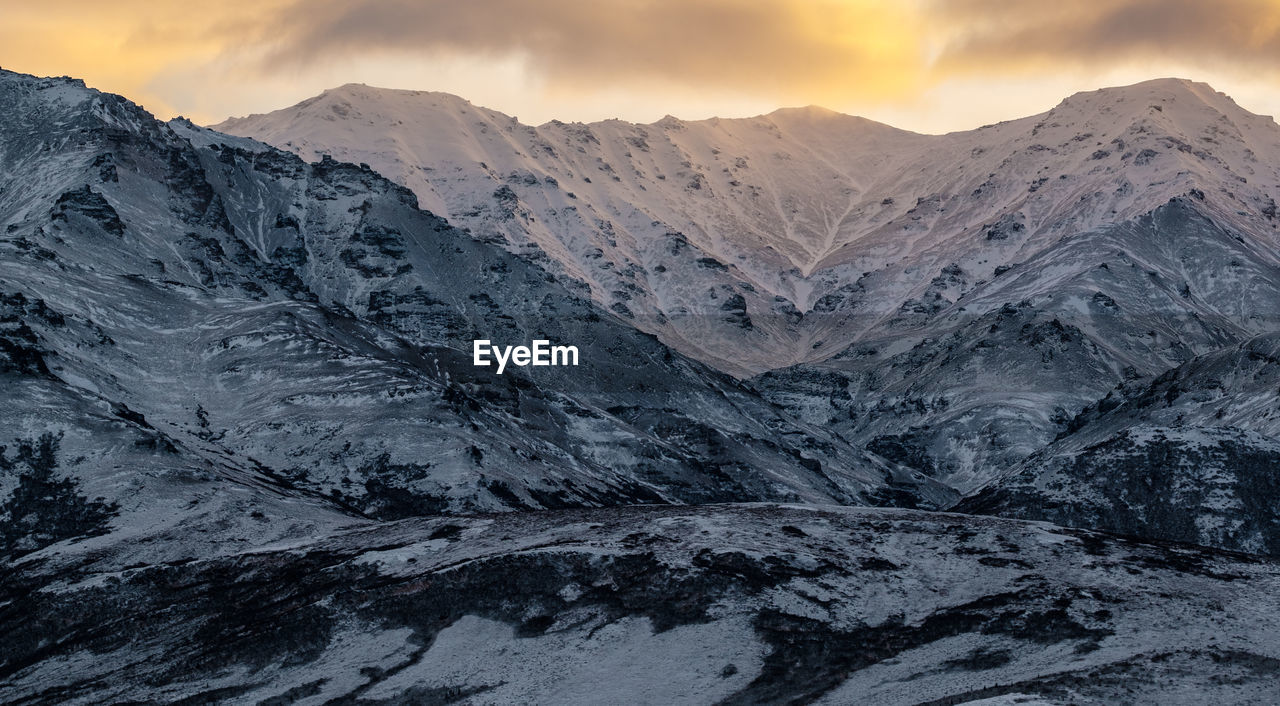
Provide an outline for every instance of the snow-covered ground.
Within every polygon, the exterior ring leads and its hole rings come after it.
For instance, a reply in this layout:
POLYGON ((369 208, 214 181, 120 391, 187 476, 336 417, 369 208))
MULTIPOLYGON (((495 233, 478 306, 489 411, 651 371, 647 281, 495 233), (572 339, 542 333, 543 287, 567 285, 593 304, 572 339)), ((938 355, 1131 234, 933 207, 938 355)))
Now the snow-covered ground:
POLYGON ((1012 520, 894 510, 743 505, 684 508, 628 508, 402 521, 347 531, 308 544, 170 566, 62 568, 51 586, 51 566, 24 564, 16 579, 30 590, 13 597, 0 623, 15 639, 0 648, 7 664, 26 664, 0 686, 5 701, 84 703, 162 698, 317 704, 338 700, 472 703, 967 703, 1023 694, 1050 703, 1262 703, 1277 698, 1280 648, 1276 641, 1280 576, 1274 563, 1190 547, 1160 546, 1012 520), (32 615, 61 616, 38 639, 23 630, 32 615), (114 629, 102 635, 93 628, 109 616, 114 629))

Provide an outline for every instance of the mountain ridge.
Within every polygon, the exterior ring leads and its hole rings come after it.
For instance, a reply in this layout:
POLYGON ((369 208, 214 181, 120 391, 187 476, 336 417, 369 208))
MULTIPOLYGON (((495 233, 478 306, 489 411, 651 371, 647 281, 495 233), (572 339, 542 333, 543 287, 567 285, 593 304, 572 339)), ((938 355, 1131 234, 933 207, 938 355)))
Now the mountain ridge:
POLYGON ((481 119, 365 88, 373 103, 349 105, 347 118, 313 119, 324 103, 224 126, 308 156, 324 153, 366 163, 435 203, 475 236, 499 243, 565 279, 585 283, 598 303, 680 351, 743 379, 799 417, 906 462, 969 493, 1056 437, 1075 414, 1129 378, 1150 379, 1193 358, 1276 329, 1280 279, 1275 195, 1280 194, 1280 125, 1247 112, 1205 84, 1169 79, 1074 94, 1042 114, 969 131, 929 137, 809 110, 745 119, 634 125, 623 123, 521 125, 505 116, 481 119))
POLYGON ((473 121, 426 94, 359 88, 367 104, 347 106, 361 117, 344 121, 323 102, 306 104, 306 115, 290 109, 221 124, 225 131, 257 137, 315 159, 321 152, 368 164, 414 190, 425 206, 513 249, 544 253, 557 273, 588 284, 602 306, 629 312, 635 325, 738 376, 832 356, 855 341, 875 320, 851 313, 833 327, 785 320, 839 308, 850 287, 863 286, 866 301, 887 300, 877 319, 928 288, 929 280, 953 263, 982 280, 1069 235, 1106 223, 1139 218, 1173 197, 1202 192, 1218 218, 1274 245, 1274 194, 1280 191, 1280 176, 1265 155, 1280 155, 1280 130, 1272 121, 1247 113, 1207 86, 1182 80, 1160 80, 1073 95, 1046 113, 975 130, 934 136, 913 134, 851 116, 778 112, 752 118, 630 124, 619 121, 525 126, 502 114, 476 107, 473 121), (716 321, 720 290, 742 282, 745 317, 769 323, 743 333, 740 316, 716 321), (665 255, 669 233, 677 233, 712 264, 691 270, 665 255), (705 321, 680 326, 681 317, 709 317, 718 351, 689 338, 705 321), (954 176, 929 176, 933 164, 966 164, 954 176), (512 215, 504 222, 487 215, 499 207, 512 215), (823 342, 816 348, 796 348, 795 339, 823 342), (738 360, 717 357, 735 350, 738 360))
MULTIPOLYGON (((432 214, 418 210, 411 192, 359 166, 326 160, 311 166, 288 154, 181 123, 161 124, 126 100, 62 82, 3 76, 0 85, 14 118, 58 137, 51 142, 5 124, 0 218, 6 223, 0 279, 24 305, 12 315, 17 327, 2 339, 14 368, 47 383, 103 399, 162 448, 253 480, 322 499, 341 515, 374 516, 644 502, 745 499, 846 501, 855 485, 875 496, 888 476, 912 485, 893 465, 850 448, 820 430, 793 426, 780 410, 723 374, 674 353, 500 248, 474 240, 432 214), (572 371, 527 369, 496 376, 471 366, 469 340, 485 336, 514 343, 542 336, 580 346, 582 362, 572 371)), ((950 493, 922 477, 923 486, 950 493)))
MULTIPOLYGON (((1118 95, 1142 88, 1159 88, 1170 94, 1178 92, 1195 96, 1207 104, 1226 98, 1232 107, 1238 110, 1246 110, 1208 83, 1180 77, 1169 76, 1147 79, 1139 82, 1078 91, 1063 99, 1052 108, 1042 112, 1024 116, 1008 118, 972 128, 966 128, 940 133, 923 133, 901 128, 860 115, 835 110, 819 104, 782 106, 765 113, 742 116, 712 116, 705 118, 688 119, 669 114, 648 123, 627 121, 619 118, 580 121, 551 118, 533 127, 540 127, 554 123, 574 124, 591 126, 609 123, 623 123, 655 127, 665 122, 690 123, 732 121, 745 121, 786 115, 849 118, 890 128, 896 131, 924 137, 972 132, 1042 116, 1076 99, 1099 95, 1118 95)), ((519 119, 501 110, 478 105, 461 95, 444 91, 383 87, 361 82, 349 82, 325 89, 319 93, 296 104, 311 104, 324 95, 367 98, 378 95, 426 96, 475 108, 511 119, 519 119)), ((264 117, 280 110, 229 116, 205 127, 216 130, 220 125, 264 117)), ((1271 116, 1253 114, 1267 119, 1271 116)))

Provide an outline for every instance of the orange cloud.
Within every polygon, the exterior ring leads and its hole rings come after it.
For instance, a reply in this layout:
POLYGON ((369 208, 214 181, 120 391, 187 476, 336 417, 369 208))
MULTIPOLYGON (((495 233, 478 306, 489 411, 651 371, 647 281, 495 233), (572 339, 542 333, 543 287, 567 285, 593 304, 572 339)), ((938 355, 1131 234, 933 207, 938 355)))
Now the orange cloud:
POLYGON ((655 119, 668 112, 688 117, 761 112, 782 105, 817 103, 927 129, 958 128, 1044 109, 1048 97, 1122 78, 1178 74, 1208 81, 1248 102, 1252 94, 1270 109, 1280 71, 1280 0, 1093 0, 1087 3, 996 0, 769 0, 230 0, 204 5, 146 0, 46 0, 38 4, 9 4, 0 27, 0 66, 29 73, 77 76, 102 89, 125 94, 164 118, 180 112, 204 122, 287 105, 331 86, 354 81, 394 87, 450 91, 527 119, 655 119), (1034 82, 1035 100, 1025 96, 1027 80, 1034 82))
POLYGON ((913 91, 921 79, 922 57, 915 43, 917 19, 907 5, 843 0, 616 0, 612 2, 497 0, 311 0, 283 8, 259 37, 273 47, 264 60, 266 67, 283 63, 295 66, 371 51, 440 55, 521 56, 550 83, 583 88, 634 81, 739 90, 791 101, 824 96, 841 98, 892 95, 913 91))
POLYGON ((0 64, 8 69, 41 75, 67 75, 83 78, 98 88, 127 95, 166 118, 182 106, 172 105, 166 96, 150 89, 149 84, 158 73, 178 67, 200 66, 236 48, 229 40, 227 29, 248 21, 256 8, 270 9, 281 2, 232 0, 195 7, 189 3, 122 0, 106 3, 83 0, 45 0, 39 3, 7 3, 0 29, 0 64))
POLYGON ((1118 62, 1164 60, 1202 65, 1274 72, 1280 67, 1280 0, 1093 0, 1083 3, 1041 2, 1008 2, 1000 0, 948 0, 934 2, 931 8, 935 26, 952 35, 938 61, 940 69, 982 72, 1032 67, 1113 65, 1118 62))

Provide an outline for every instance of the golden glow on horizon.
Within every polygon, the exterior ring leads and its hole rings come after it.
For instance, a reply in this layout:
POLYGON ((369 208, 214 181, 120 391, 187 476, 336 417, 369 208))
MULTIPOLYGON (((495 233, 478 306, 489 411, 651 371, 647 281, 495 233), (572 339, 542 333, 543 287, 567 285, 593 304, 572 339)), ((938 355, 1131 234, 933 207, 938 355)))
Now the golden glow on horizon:
POLYGON ((1280 0, 1097 0, 1077 3, 993 0, 914 0, 896 3, 865 0, 630 0, 467 0, 235 0, 199 5, 178 2, 55 0, 34 4, 0 0, 0 67, 40 75, 73 75, 100 89, 127 95, 164 119, 182 113, 201 123, 281 108, 333 86, 355 81, 386 87, 447 91, 536 124, 554 118, 585 121, 616 117, 648 123, 668 113, 687 118, 760 114, 785 105, 817 104, 920 131, 941 132, 1040 112, 1072 92, 1172 75, 1207 81, 1253 111, 1275 114, 1280 101, 1280 0))

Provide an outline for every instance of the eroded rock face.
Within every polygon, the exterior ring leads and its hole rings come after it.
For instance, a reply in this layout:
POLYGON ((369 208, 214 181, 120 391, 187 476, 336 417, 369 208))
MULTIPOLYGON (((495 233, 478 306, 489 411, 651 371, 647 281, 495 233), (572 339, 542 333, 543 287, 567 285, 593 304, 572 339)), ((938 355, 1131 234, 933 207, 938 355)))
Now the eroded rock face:
POLYGON ((1059 438, 956 506, 955 510, 1050 521, 1069 526, 1099 528, 1139 536, 1186 542, 1276 556, 1280 549, 1280 446, 1275 440, 1280 423, 1275 390, 1280 377, 1280 337, 1271 334, 1195 358, 1152 379, 1128 381, 1065 423, 1059 438))
POLYGON ((5 447, 0 446, 0 472, 15 479, 16 485, 8 499, 0 508, 0 555, 12 560, 67 539, 96 536, 109 533, 109 520, 117 514, 118 507, 101 499, 92 500, 80 494, 75 478, 57 478, 59 438, 47 433, 36 440, 20 440, 11 458, 5 454, 5 447))
POLYGON ((875 509, 820 510, 772 506, 580 510, 371 524, 324 540, 218 559, 112 570, 109 562, 29 561, 2 585, 10 607, 0 619, 11 638, 0 651, 4 699, 67 703, 156 698, 285 703, 334 700, 403 703, 419 701, 596 703, 647 693, 677 703, 936 702, 1012 694, 1088 703, 1112 700, 1138 683, 1153 702, 1165 695, 1243 702, 1274 692, 1277 574, 1273 563, 1185 547, 1149 545, 1095 534, 995 519, 875 509))
POLYGON ((1098 528, 1130 535, 1191 543, 1280 557, 1280 444, 1258 434, 1228 427, 1201 429, 1138 427, 1125 429, 1102 442, 1075 453, 1050 454, 1029 461, 1017 475, 1002 480, 959 503, 953 510, 1048 521, 1065 526, 1098 528))
POLYGON ((886 447, 886 441, 911 447, 911 467, 928 473, 967 494, 990 482, 1066 432, 1070 421, 1120 385, 1145 385, 1174 368, 1237 346, 1276 330, 1274 301, 1280 300, 1280 271, 1275 260, 1217 222, 1200 202, 1180 197, 1135 220, 1071 235, 972 290, 945 311, 922 318, 913 313, 904 314, 901 328, 891 320, 879 334, 825 361, 779 369, 751 380, 765 395, 811 423, 828 425, 856 445, 886 447))

